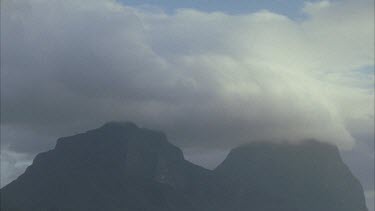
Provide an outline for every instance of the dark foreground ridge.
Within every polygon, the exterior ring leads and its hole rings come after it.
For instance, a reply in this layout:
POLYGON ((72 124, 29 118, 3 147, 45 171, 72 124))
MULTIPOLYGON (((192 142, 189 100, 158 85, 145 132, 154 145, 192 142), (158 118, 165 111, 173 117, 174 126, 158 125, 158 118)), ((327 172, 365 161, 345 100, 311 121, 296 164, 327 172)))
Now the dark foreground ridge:
POLYGON ((342 161, 336 147, 315 141, 306 141, 297 145, 285 143, 252 143, 233 149, 223 163, 213 171, 202 168, 185 160, 181 150, 167 141, 164 133, 138 127, 132 123, 111 122, 97 129, 73 136, 58 139, 55 149, 37 155, 32 164, 18 179, 1 189, 1 211, 250 211, 366 211, 363 189, 357 180, 342 161))

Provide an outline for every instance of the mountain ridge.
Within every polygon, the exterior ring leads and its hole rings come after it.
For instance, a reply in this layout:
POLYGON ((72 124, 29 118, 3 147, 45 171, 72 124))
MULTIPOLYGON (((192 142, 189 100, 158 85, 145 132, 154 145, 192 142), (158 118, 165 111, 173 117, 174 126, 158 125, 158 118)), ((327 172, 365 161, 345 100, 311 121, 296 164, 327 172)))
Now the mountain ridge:
POLYGON ((185 211, 189 210, 222 211, 227 210, 286 211, 309 210, 332 211, 365 211, 363 190, 359 183, 343 163, 336 147, 331 145, 312 140, 300 144, 276 143, 251 143, 233 149, 226 159, 215 169, 211 171, 185 160, 181 149, 170 143, 163 132, 142 128, 130 122, 109 122, 96 129, 68 137, 59 138, 54 149, 37 155, 33 162, 21 176, 1 189, 2 209, 6 211, 75 210, 114 210, 146 210, 161 211, 168 210, 185 211), (328 173, 327 180, 332 184, 324 184, 325 180, 316 180, 314 176, 324 177, 328 173), (331 172, 332 168, 341 173, 337 175, 331 172), (322 201, 322 208, 315 204, 322 201), (337 182, 333 178, 345 178, 337 182), (343 190, 352 194, 340 194, 343 190), (318 173, 321 168, 327 172, 318 173), (313 174, 311 178, 306 172, 313 174), (310 188, 305 191, 304 186, 310 188), (277 187, 273 190, 270 186, 277 187))

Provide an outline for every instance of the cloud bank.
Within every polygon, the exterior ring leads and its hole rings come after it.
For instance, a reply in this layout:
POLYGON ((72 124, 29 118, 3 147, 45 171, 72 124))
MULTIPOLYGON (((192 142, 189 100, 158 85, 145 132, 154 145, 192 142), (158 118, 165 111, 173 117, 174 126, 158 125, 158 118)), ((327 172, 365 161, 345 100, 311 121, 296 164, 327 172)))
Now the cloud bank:
POLYGON ((349 149, 356 143, 356 136, 373 137, 374 117, 374 20, 373 2, 369 0, 357 1, 325 1, 306 4, 302 11, 306 17, 298 20, 264 10, 244 15, 231 15, 221 12, 208 13, 190 9, 179 9, 170 14, 160 10, 131 7, 109 0, 38 0, 16 1, 4 0, 1 6, 1 138, 2 150, 19 153, 34 153, 52 147, 57 137, 68 135, 96 127, 109 120, 131 120, 142 126, 165 131, 173 143, 183 147, 229 148, 253 140, 296 140, 312 138, 334 143, 344 149, 349 149))

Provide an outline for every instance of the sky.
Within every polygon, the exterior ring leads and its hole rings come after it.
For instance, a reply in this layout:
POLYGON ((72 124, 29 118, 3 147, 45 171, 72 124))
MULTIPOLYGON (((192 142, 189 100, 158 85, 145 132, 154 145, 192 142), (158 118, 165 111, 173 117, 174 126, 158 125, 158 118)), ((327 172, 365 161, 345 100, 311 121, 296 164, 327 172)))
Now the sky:
POLYGON ((164 0, 122 0, 118 1, 126 5, 144 8, 153 8, 156 10, 161 10, 167 13, 172 14, 178 9, 183 8, 188 8, 208 12, 214 12, 219 11, 234 15, 240 14, 244 14, 256 12, 260 10, 268 10, 277 13, 285 15, 289 17, 297 18, 303 17, 303 12, 299 9, 305 5, 305 1, 297 0, 267 0, 263 1, 247 0, 236 0, 235 2, 226 0, 192 0, 186 1, 164 0))
POLYGON ((288 140, 294 142, 309 138, 313 138, 337 145, 340 149, 344 159, 364 186, 371 211, 374 194, 374 4, 372 0, 300 1, 233 1, 223 0, 213 1, 97 0, 26 0, 22 1, 4 0, 1 5, 1 186, 5 185, 22 173, 37 153, 53 148, 58 137, 67 136, 98 127, 108 121, 132 121, 141 126, 164 131, 171 142, 183 148, 187 159, 212 169, 223 159, 230 148, 255 140, 274 141, 288 140))

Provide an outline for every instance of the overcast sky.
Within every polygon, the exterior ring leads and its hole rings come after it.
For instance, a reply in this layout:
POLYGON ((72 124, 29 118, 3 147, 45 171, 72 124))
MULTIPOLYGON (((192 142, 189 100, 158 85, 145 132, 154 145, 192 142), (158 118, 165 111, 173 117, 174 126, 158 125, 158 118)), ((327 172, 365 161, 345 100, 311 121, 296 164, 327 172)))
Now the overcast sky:
POLYGON ((373 197, 374 127, 374 8, 372 0, 315 1, 307 2, 296 0, 287 2, 282 0, 256 2, 252 1, 183 1, 124 0, 120 1, 102 0, 1 0, 1 186, 5 185, 23 172, 36 153, 53 148, 57 137, 70 135, 97 127, 110 120, 132 121, 143 127, 165 131, 170 141, 184 149, 189 159, 211 168, 223 159, 228 149, 253 140, 287 140, 296 141, 307 138, 313 138, 335 144, 340 148, 346 161, 365 186, 367 197, 373 197))

